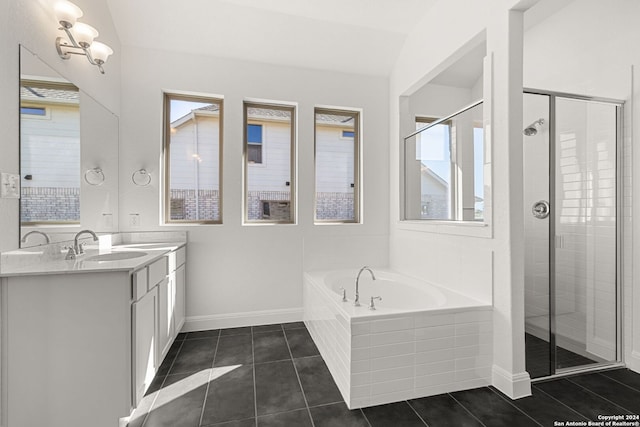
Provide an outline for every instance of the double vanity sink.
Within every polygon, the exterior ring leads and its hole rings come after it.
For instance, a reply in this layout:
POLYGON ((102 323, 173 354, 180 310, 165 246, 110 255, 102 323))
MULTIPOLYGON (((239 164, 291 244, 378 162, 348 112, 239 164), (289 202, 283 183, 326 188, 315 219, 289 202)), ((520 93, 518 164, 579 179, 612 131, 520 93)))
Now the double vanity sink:
POLYGON ((0 254, 0 276, 2 328, 2 425, 13 427, 32 425, 60 426, 83 425, 113 427, 126 424, 126 419, 138 404, 185 320, 186 233, 176 232, 150 238, 151 233, 111 236, 112 241, 104 243, 101 235, 99 245, 89 241, 85 253, 66 261, 64 244, 52 244, 0 254))

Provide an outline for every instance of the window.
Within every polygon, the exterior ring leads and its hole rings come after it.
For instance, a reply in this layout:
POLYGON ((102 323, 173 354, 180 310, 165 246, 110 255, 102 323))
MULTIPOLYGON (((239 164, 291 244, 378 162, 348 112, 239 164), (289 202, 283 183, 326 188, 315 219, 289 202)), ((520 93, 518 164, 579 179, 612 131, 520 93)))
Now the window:
POLYGON ((262 154, 263 126, 259 124, 247 124, 247 146, 248 162, 255 164, 262 164, 262 154))
POLYGON ((22 115, 42 116, 46 116, 46 108, 42 107, 32 107, 28 106, 26 107, 21 107, 20 111, 22 115))
POLYGON ((222 147, 223 99, 203 96, 192 96, 164 93, 164 150, 165 172, 165 195, 164 199, 166 223, 222 223, 222 214, 221 180, 222 174, 221 159, 222 147))
POLYGON ((315 204, 315 223, 330 222, 359 222, 359 202, 360 186, 359 182, 360 168, 359 158, 360 144, 360 113, 355 111, 315 108, 315 179, 316 183, 315 204))
POLYGON ((295 108, 292 106, 244 102, 244 192, 245 210, 244 219, 245 223, 295 223, 295 217, 295 108))
POLYGON ((442 119, 420 117, 416 118, 416 132, 405 139, 404 220, 435 220, 484 221, 484 209, 483 190, 484 148, 482 118, 482 101, 471 105, 455 115, 442 119))

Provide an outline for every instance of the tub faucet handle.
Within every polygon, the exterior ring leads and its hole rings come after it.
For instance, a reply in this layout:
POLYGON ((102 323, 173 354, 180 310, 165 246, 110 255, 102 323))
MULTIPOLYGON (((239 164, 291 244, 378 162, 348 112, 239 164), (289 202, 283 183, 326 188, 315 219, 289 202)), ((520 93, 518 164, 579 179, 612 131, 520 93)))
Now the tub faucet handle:
POLYGON ((348 300, 346 296, 346 289, 342 287, 338 288, 342 291, 342 302, 347 302, 348 300))
POLYGON ((374 301, 377 300, 382 301, 382 297, 378 296, 374 297, 373 295, 370 300, 369 310, 376 310, 375 304, 374 301))

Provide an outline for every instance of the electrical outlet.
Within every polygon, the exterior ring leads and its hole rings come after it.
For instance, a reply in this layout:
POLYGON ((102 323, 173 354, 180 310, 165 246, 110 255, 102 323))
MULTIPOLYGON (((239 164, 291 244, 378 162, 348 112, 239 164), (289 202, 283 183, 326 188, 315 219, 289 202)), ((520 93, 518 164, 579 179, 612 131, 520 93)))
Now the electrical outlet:
POLYGON ((2 173, 0 175, 0 197, 5 198, 20 198, 20 177, 18 174, 2 173))
POLYGON ((130 226, 135 227, 139 227, 140 225, 140 215, 136 213, 130 213, 129 216, 130 217, 129 220, 130 226))

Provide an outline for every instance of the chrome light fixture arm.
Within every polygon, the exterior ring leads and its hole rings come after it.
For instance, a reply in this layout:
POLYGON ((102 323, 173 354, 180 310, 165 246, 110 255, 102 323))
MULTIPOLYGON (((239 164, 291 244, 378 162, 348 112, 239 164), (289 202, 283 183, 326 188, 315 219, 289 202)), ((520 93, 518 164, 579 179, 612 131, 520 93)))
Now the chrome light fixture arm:
POLYGON ((69 40, 66 40, 62 37, 56 37, 56 47, 58 54, 62 59, 66 60, 70 59, 70 54, 79 55, 84 55, 92 65, 97 66, 102 75, 105 73, 101 63, 95 61, 92 56, 88 46, 84 47, 77 43, 69 29, 63 26, 58 29, 60 30, 64 30, 69 40), (74 51, 70 49, 80 49, 81 51, 74 51), (69 41, 72 44, 68 44, 69 41))

